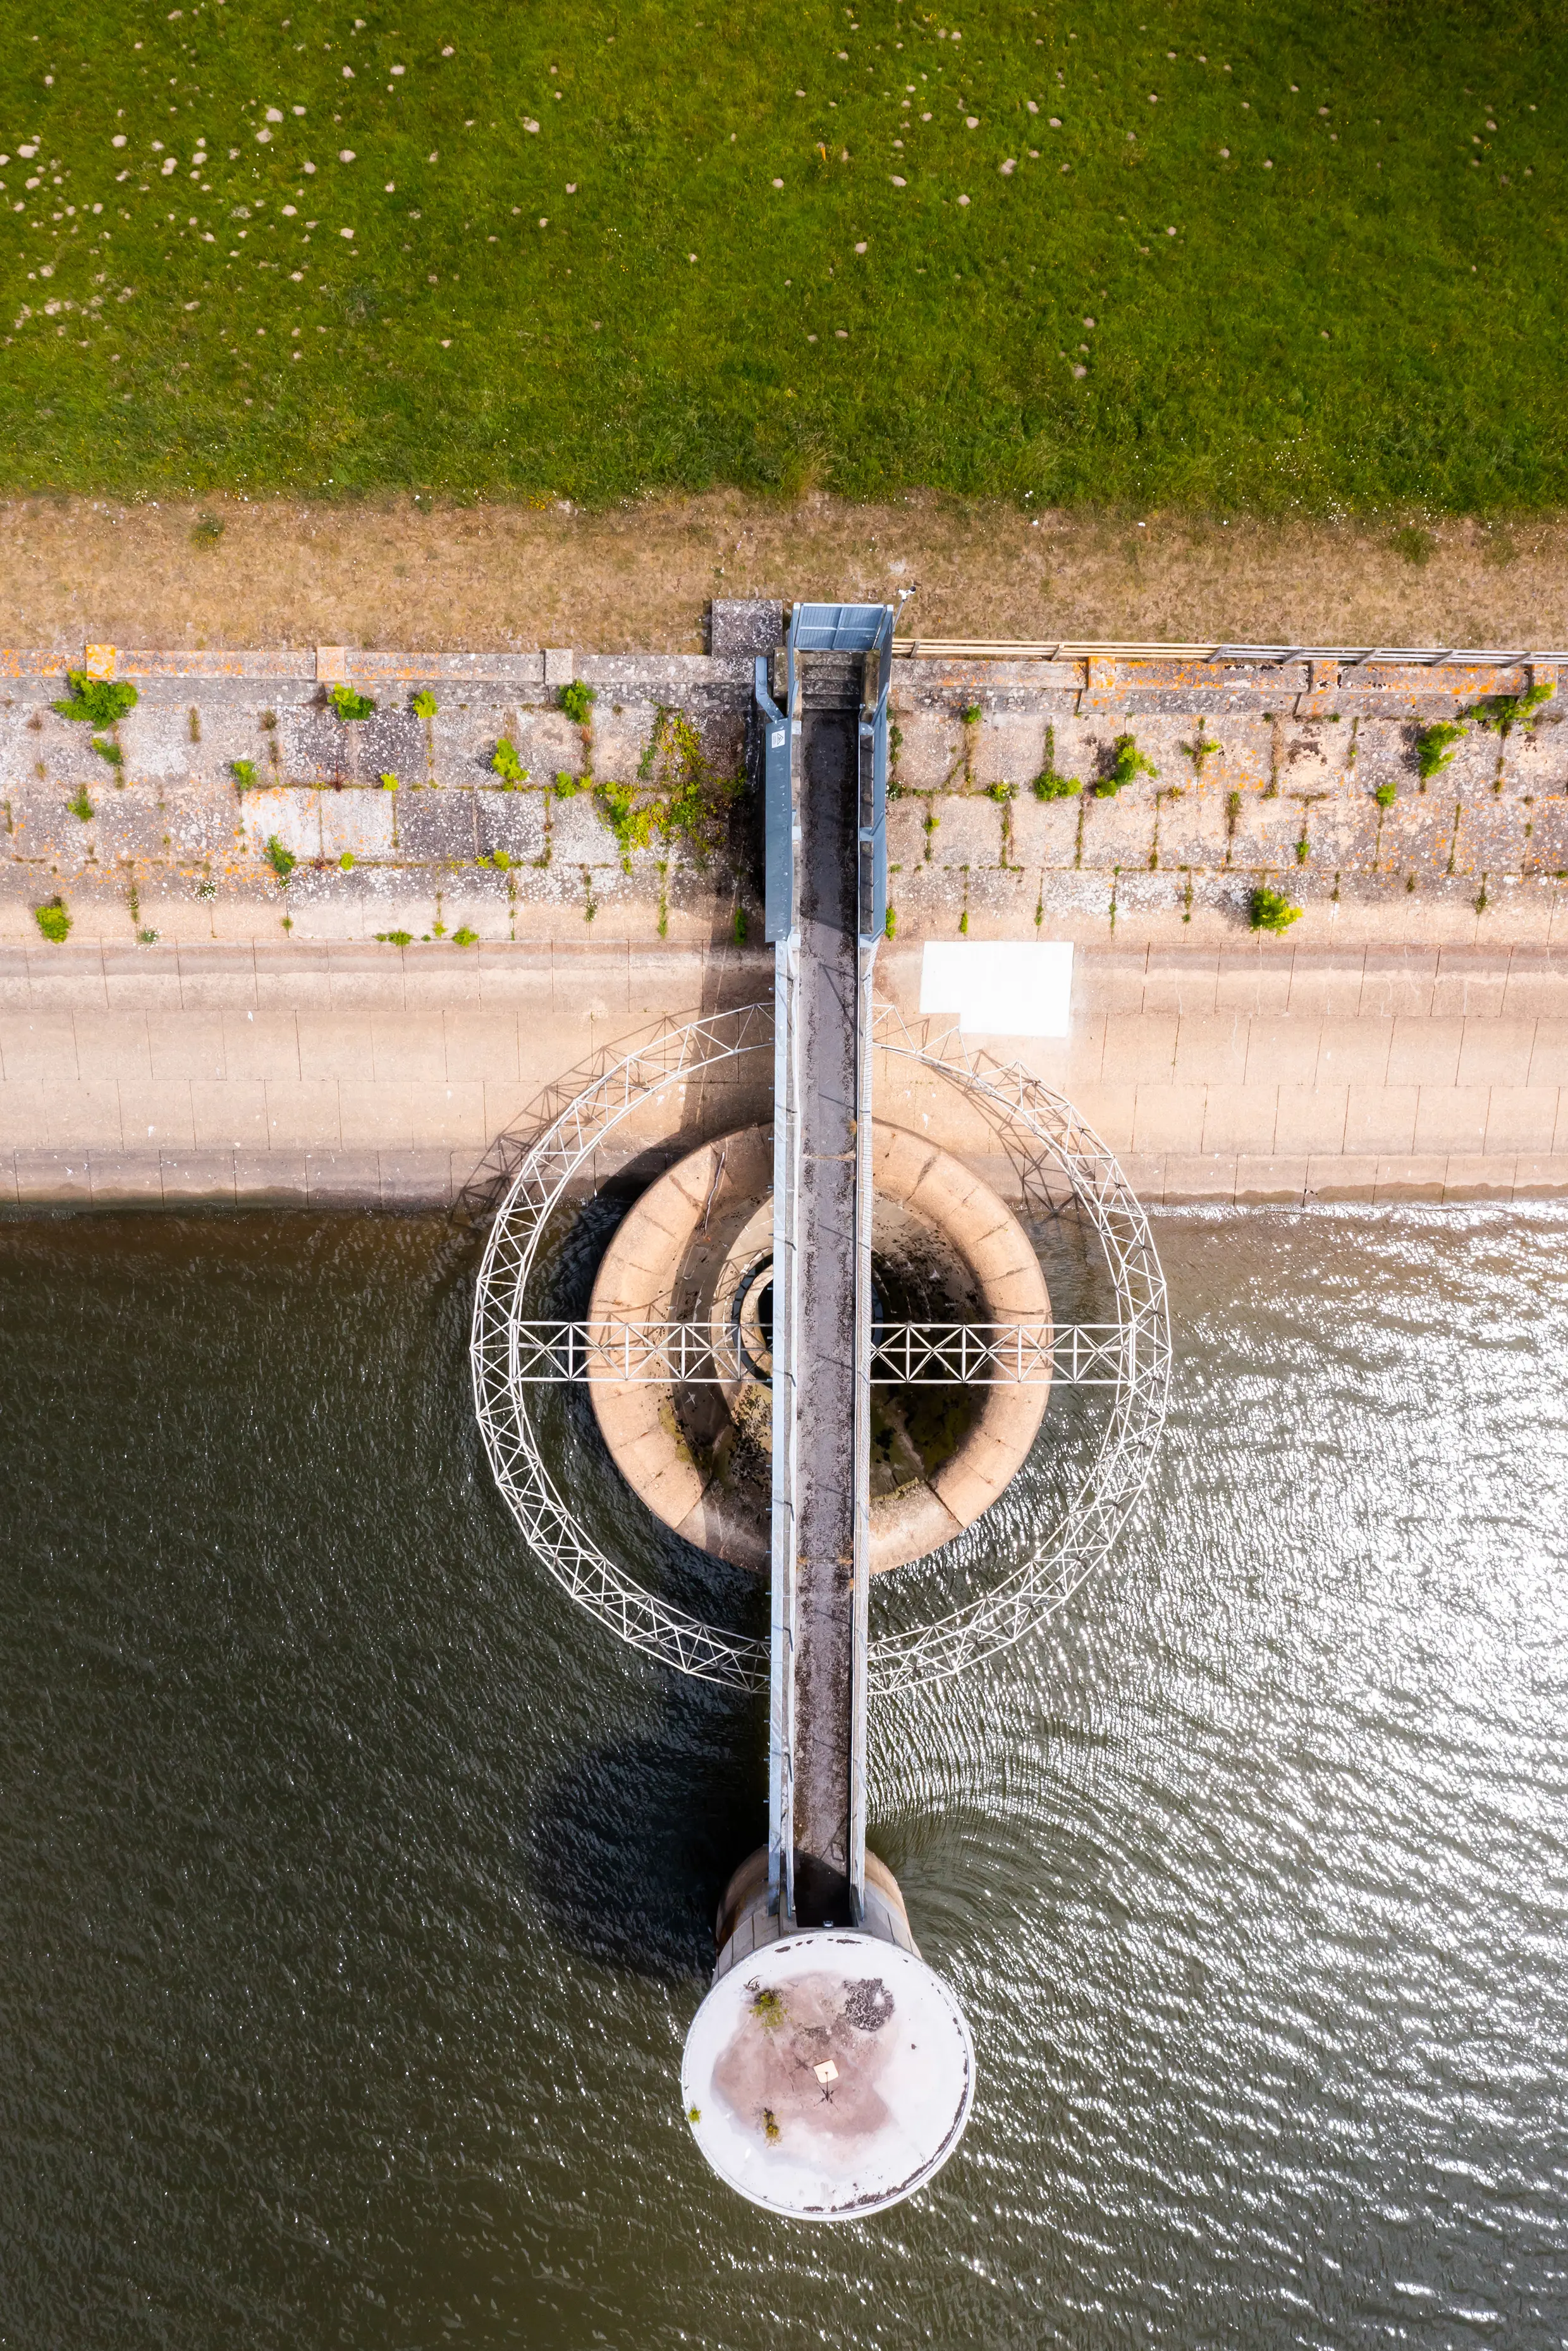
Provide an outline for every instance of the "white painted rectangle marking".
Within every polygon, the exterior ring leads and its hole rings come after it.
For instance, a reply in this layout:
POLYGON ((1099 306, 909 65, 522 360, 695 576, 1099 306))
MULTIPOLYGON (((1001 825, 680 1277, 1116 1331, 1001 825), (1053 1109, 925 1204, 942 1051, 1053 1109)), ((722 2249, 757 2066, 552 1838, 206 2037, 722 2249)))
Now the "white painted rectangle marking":
POLYGON ((1064 1039, 1069 1033, 1073 947, 1071 943, 958 942, 928 942, 923 948, 920 1009, 924 1015, 957 1014, 961 1034, 1064 1039))

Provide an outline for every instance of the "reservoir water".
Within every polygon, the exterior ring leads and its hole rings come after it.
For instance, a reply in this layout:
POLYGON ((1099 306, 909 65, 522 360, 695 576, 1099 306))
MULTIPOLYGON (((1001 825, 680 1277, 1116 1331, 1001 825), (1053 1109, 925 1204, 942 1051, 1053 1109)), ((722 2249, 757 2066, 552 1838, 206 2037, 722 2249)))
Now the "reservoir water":
POLYGON ((980 2091, 963 2148, 918 2202, 833 2231, 776 2222, 728 2194, 694 2150, 676 2100, 680 2045, 710 1967, 713 1904, 726 1872, 761 1835, 761 1728, 754 1708, 646 1667, 572 1609, 529 1561, 491 1488, 472 1421, 465 1346, 475 1245, 434 1218, 74 1218, 0 1226, 0 2342, 19 2351, 327 2351, 327 2346, 1560 2346, 1568 2336, 1568 1215, 1479 1208, 1164 1218, 1177 1372, 1156 1476, 1113 1561, 1032 1648, 876 1717, 872 1843, 897 1870, 925 1954, 952 1980, 975 2032, 980 2091))

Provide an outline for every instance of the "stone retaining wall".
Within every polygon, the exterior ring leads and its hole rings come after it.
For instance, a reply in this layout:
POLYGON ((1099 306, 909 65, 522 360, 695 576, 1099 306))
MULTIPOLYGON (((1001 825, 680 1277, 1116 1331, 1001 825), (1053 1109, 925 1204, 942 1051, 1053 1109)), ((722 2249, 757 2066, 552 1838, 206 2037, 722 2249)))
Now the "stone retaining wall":
MULTIPOLYGON (((300 653, 99 653, 141 700, 104 740, 121 754, 116 768, 93 749, 93 730, 55 714, 68 664, 59 654, 0 653, 0 939, 36 940, 35 906, 59 896, 79 937, 122 943, 371 941, 394 932, 431 944, 462 930, 485 942, 706 941, 757 924, 760 839, 753 795, 724 791, 744 770, 752 665, 747 656, 396 655, 324 647, 300 653), (690 721, 715 811, 711 849, 694 843, 646 769, 661 711, 690 721), (326 704, 333 682, 350 682, 377 701, 373 718, 344 726, 326 704), (559 685, 575 674, 598 695, 586 736, 556 706, 559 685), (617 839, 604 788, 629 790, 646 822, 617 839), (513 743, 528 780, 509 790, 492 765, 499 739, 513 743), (271 841, 298 862, 285 888, 267 861, 271 841), (440 705, 428 720, 411 706, 423 686, 440 705), (256 788, 237 788, 235 762, 250 762, 256 788)), ((1297 941, 1313 946, 1552 943, 1568 915, 1568 733, 1547 668, 1286 665, 1277 670, 1154 661, 926 661, 894 664, 891 893, 898 937, 1056 935, 1092 945, 1228 947, 1246 938, 1251 890, 1264 880, 1303 907, 1297 941), (1534 684, 1553 688, 1545 708, 1505 736, 1473 723, 1449 766, 1425 784, 1416 769, 1418 730, 1534 684), (1124 734, 1155 768, 1111 798, 1095 793, 1124 734), (1086 787, 1070 798, 1040 799, 1031 787, 1049 764, 1086 787)))

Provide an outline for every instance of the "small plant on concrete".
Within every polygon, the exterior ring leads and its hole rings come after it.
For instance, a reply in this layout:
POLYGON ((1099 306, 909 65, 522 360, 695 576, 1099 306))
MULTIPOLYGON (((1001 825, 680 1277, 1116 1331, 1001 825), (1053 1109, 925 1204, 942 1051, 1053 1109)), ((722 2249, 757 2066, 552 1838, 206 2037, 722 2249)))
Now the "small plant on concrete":
POLYGON ((967 726, 976 726, 979 725, 983 715, 981 706, 977 704, 972 704, 963 708, 961 715, 962 723, 967 726))
POLYGON ((747 917, 745 909, 737 904, 735 909, 733 922, 733 942, 738 946, 744 946, 747 942, 748 932, 747 917))
POLYGON ((355 861, 352 852, 345 850, 342 853, 339 861, 340 870, 346 872, 352 870, 355 861))
POLYGON ((77 796, 68 803, 68 812, 84 823, 90 820, 96 812, 84 786, 78 789, 77 796))
POLYGON ((491 760, 491 770, 501 778, 507 789, 517 789, 528 782, 530 771, 523 768, 515 747, 509 738, 502 737, 497 740, 491 760))
POLYGON ((413 695, 411 705, 413 715, 423 720, 429 720, 436 715, 439 705, 435 695, 429 688, 422 688, 413 695))
POLYGON ((597 698, 595 691, 582 680, 575 680, 559 687, 558 691, 559 708, 576 725, 580 726, 588 725, 591 707, 597 698))
POLYGON ((127 683, 89 677, 85 672, 72 671, 68 673, 70 698, 54 702, 51 706, 64 717, 99 728, 111 727, 135 705, 140 698, 136 688, 127 683))
POLYGON ((391 944, 400 948, 405 948, 413 943, 413 935, 405 930, 395 930, 374 935, 378 942, 391 944))
POLYGON ((1541 681, 1531 685, 1521 695, 1491 696, 1476 705, 1470 714, 1481 726, 1506 738, 1516 726, 1521 726, 1527 733, 1533 733, 1534 714, 1555 695, 1555 686, 1552 682, 1541 681))
POLYGON ((987 788, 987 796, 998 804, 1006 804, 1016 799, 1019 788, 1015 783, 998 780, 987 788))
POLYGON ((1213 757, 1222 755, 1223 747, 1219 743, 1207 737, 1204 725, 1200 719, 1196 728, 1193 739, 1180 747, 1193 764, 1196 777, 1200 778, 1207 760, 1213 757))
POLYGON ((504 872, 509 871, 514 862, 506 850, 498 848, 494 852, 490 861, 497 869, 504 872))
POLYGON ((65 944, 71 928, 71 919, 61 899, 57 897, 34 908, 35 919, 42 936, 52 944, 65 944))
MULTIPOLYGON (((654 799, 651 815, 664 841, 681 840, 700 867, 723 843, 728 805, 747 787, 744 774, 726 778, 716 772, 705 751, 699 731, 682 712, 661 705, 639 770, 639 778, 654 799)), ((613 830, 617 829, 602 799, 600 804, 613 830)))
POLYGON ((886 913, 884 924, 884 936, 891 942, 896 938, 896 912, 893 905, 889 904, 886 913))
POLYGON ((154 928, 145 926, 139 929, 137 933, 137 944, 143 946, 151 946, 158 943, 160 933, 154 928))
POLYGON ((202 739, 201 718, 199 705, 193 705, 188 707, 188 738, 193 743, 199 743, 202 739))
POLYGON ((1097 779, 1092 788, 1096 797, 1113 797, 1140 776, 1156 777, 1159 771, 1153 762, 1138 749, 1134 737, 1129 732, 1116 737, 1113 748, 1113 764, 1108 773, 1097 779))
POLYGON ((251 759, 242 758, 230 761, 230 770, 237 787, 242 792, 256 786, 257 780, 256 765, 251 759))
POLYGON ((94 735, 91 738, 91 749, 113 768, 118 768, 123 764, 123 752, 118 742, 112 739, 94 735))
POLYGON ((1061 774, 1056 769, 1054 753, 1054 729, 1048 726, 1045 741, 1045 758, 1043 768, 1033 781, 1032 789, 1038 799, 1050 800, 1079 795, 1082 789, 1080 778, 1061 774))
POLYGON ((1394 805, 1397 797, 1397 785, 1389 779, 1377 786, 1372 796, 1379 810, 1385 810, 1394 805))
POLYGON ((1418 770, 1423 781, 1428 780, 1451 763, 1458 744, 1469 732, 1468 726, 1461 722, 1440 721, 1425 728, 1417 735, 1416 747, 1418 770))
POLYGON ((776 2030, 786 2022, 786 2012, 783 1999, 778 1991, 771 1989, 761 1989, 757 1991, 752 2001, 752 2014, 765 2029, 776 2030))
POLYGON ((395 793, 399 788, 399 781, 396 776, 389 771, 382 771, 379 778, 380 786, 384 791, 395 793))
POLYGON ((576 797, 581 789, 585 779, 569 771, 557 771, 554 779, 553 789, 557 799, 565 799, 576 797))
POLYGON ((1251 928, 1281 935, 1301 917, 1303 910, 1292 904, 1284 893, 1260 884, 1252 892, 1249 905, 1249 920, 1251 928))
POLYGON ((452 944, 461 947, 465 947, 477 944, 479 935, 467 925, 463 925, 452 933, 452 944))
POLYGON ((348 724, 367 720, 375 714, 377 705, 374 700, 360 692, 346 683, 340 682, 331 687, 329 698, 331 706, 340 723, 348 724))
POLYGON ((620 850, 623 870, 630 872, 632 853, 648 848, 658 810, 655 805, 646 802, 639 806, 636 787, 607 781, 597 787, 594 797, 601 817, 612 832, 620 850))
POLYGON ((297 858, 282 843, 277 834, 268 837, 263 854, 281 883, 287 886, 297 863, 297 858))

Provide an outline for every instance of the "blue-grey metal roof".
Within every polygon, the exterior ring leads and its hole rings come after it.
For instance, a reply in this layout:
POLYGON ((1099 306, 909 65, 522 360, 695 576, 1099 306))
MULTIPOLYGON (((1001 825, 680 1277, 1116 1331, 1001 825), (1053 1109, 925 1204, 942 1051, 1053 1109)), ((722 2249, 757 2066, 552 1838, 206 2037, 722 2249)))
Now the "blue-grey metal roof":
POLYGON ((890 619, 891 608, 884 604, 797 603, 794 608, 790 633, 796 652, 868 652, 876 647, 890 619))

